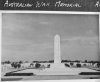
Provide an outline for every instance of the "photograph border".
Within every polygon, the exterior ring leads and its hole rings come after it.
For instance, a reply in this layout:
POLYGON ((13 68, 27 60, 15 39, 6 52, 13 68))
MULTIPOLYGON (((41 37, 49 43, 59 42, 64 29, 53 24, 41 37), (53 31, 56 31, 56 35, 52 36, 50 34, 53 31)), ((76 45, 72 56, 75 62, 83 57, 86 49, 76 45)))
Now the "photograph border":
MULTIPOLYGON (((40 14, 38 13, 43 14, 75 14, 79 15, 77 14, 81 15, 79 14, 86 15, 98 15, 99 17, 99 54, 98 54, 100 58, 100 12, 82 12, 68 11, 31 11, 21 10, 15 11, 17 10, 10 10, 12 11, 8 10, 10 11, 4 10, 0 10, 0 60, 1 60, 2 46, 1 48, 2 43, 1 39, 2 41, 2 13, 31 13, 40 14)), ((67 79, 65 80, 53 80, 51 81, 53 82, 57 81, 58 82, 65 82, 66 81, 71 82, 75 81, 73 82, 81 82, 79 81, 84 82, 84 81, 88 82, 90 81, 91 82, 99 82, 100 80, 100 79, 77 79, 73 80, 75 79, 70 80, 72 79, 68 80, 67 79)), ((33 82, 31 81, 38 82, 36 81, 40 82, 43 81, 50 82, 51 80, 31 80, 33 81, 28 80, 27 82, 33 82)), ((1 73, 1 62, 0 64, 0 75, 1 73)), ((18 82, 18 81, 11 81, 14 82, 18 82)), ((23 82, 24 81, 20 81, 19 82, 23 82)), ((1 78, 1 74, 0 76, 1 78)), ((9 81, 8 80, 8 82, 9 82, 9 81)))

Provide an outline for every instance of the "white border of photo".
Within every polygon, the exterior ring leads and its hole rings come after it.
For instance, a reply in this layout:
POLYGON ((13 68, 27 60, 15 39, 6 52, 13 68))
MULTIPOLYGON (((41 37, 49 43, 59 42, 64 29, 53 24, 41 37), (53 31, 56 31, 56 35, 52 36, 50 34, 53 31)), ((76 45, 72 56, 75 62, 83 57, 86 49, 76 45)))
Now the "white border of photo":
MULTIPOLYGON (((2 39, 2 13, 42 13, 42 14, 88 14, 88 15, 99 15, 99 32, 100 32, 100 12, 75 12, 75 11, 27 11, 27 10, 24 11, 24 10, 20 10, 20 11, 19 10, 16 11, 16 10, 13 10, 11 11, 11 10, 0 10, 0 60, 1 60, 1 53, 3 53, 1 52, 1 45, 3 45, 1 44, 2 43, 2 40, 1 39, 2 39)), ((33 82, 34 81, 34 82, 51 82, 52 81, 52 82, 66 82, 67 81, 67 82, 73 82, 74 81, 74 82, 100 82, 100 79, 70 79, 70 80, 31 80, 31 81, 29 80, 28 81, 26 80, 26 82, 33 82)), ((24 81, 12 81, 12 82, 24 82, 24 81)), ((100 44, 100 33, 99 33, 99 44, 100 44)), ((0 74, 1 74, 1 63, 0 63, 0 74)), ((100 55, 100 47, 99 47, 99 55, 100 55)), ((9 81, 5 81, 5 82, 9 82, 9 81)), ((0 75, 0 78, 1 78, 1 75, 0 75)), ((100 57, 100 56, 99 56, 100 57)))

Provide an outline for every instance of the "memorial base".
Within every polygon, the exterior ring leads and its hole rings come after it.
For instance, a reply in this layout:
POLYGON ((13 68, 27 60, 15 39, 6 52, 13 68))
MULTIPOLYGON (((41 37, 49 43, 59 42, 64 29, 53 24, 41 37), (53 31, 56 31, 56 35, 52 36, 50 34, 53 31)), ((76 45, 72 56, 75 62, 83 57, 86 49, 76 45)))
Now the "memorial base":
POLYGON ((75 71, 75 70, 68 67, 65 67, 64 64, 51 64, 50 68, 47 68, 38 72, 36 75, 77 75, 81 72, 75 71))

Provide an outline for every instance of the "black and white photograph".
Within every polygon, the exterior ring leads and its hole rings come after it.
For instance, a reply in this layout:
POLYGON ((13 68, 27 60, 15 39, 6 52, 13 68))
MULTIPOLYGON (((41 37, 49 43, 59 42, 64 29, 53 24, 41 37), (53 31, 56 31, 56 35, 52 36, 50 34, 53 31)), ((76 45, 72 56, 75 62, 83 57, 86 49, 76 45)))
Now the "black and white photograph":
POLYGON ((2 13, 2 23, 1 42, 2 40, 1 47, 1 80, 4 81, 24 81, 33 80, 31 81, 38 80, 54 80, 81 79, 100 79, 100 62, 99 35, 99 15, 97 14, 68 14, 38 13, 2 13))

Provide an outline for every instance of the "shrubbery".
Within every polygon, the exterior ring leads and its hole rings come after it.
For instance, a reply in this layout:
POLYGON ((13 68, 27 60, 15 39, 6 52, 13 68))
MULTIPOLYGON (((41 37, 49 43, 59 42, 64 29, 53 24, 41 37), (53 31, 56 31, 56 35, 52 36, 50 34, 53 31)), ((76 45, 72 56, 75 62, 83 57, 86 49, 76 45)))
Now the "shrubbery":
POLYGON ((12 63, 11 66, 15 68, 20 68, 21 66, 21 64, 19 63, 12 63))
POLYGON ((81 67, 81 64, 77 63, 76 65, 77 67, 81 67))
POLYGON ((70 65, 66 64, 65 65, 66 67, 70 67, 70 65))
POLYGON ((36 63, 35 66, 37 68, 39 68, 41 65, 42 64, 36 63))

